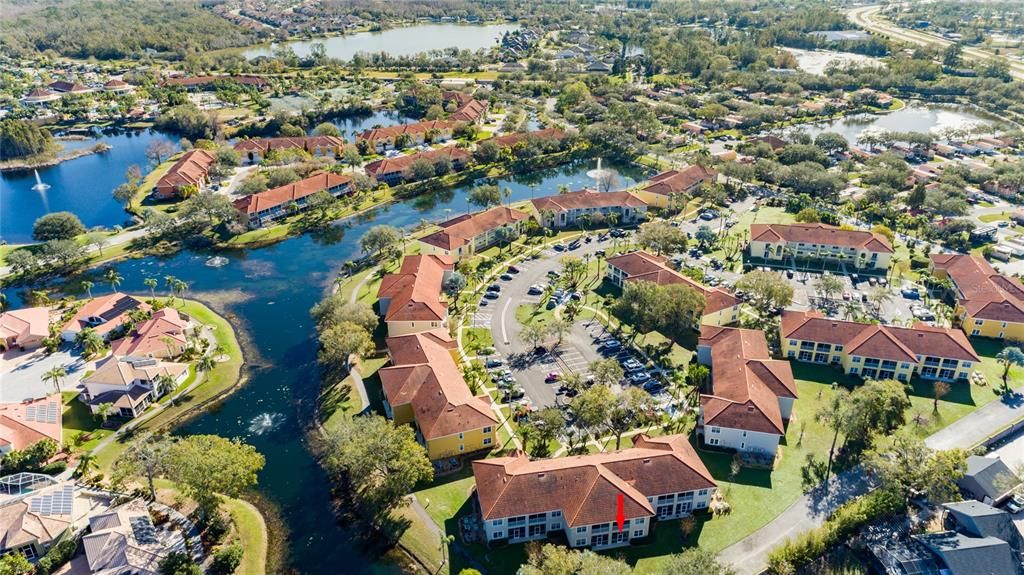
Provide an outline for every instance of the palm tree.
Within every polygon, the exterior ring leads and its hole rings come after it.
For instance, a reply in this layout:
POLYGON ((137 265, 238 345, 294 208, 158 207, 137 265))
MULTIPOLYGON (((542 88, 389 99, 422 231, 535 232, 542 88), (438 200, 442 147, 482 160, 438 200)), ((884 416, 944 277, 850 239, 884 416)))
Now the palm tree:
POLYGON ((6 311, 8 307, 8 301, 6 295, 2 293, 0 293, 0 312, 6 311))
POLYGON ((62 393, 61 386, 61 380, 67 376, 67 369, 63 366, 55 366, 44 373, 42 377, 44 381, 48 381, 53 384, 58 394, 62 393))
POLYGON ((143 282, 146 287, 148 287, 151 293, 151 298, 155 300, 155 289, 158 285, 158 281, 154 278, 145 278, 143 282))
POLYGON ((80 478, 87 477, 91 472, 97 468, 96 457, 91 452, 87 452, 79 456, 75 473, 80 478))
POLYGON ((118 287, 123 281, 123 277, 118 273, 116 269, 111 268, 106 271, 105 278, 112 288, 112 291, 116 292, 118 287))
POLYGON ((997 362, 1003 367, 1002 376, 1003 387, 1004 391, 1009 391, 1010 387, 1008 381, 1009 375, 1011 370, 1014 365, 1020 366, 1024 366, 1024 352, 1018 347, 1011 346, 1005 348, 996 355, 997 362))
POLYGON ((213 358, 208 355, 204 355, 197 364, 197 368, 202 371, 207 372, 211 371, 215 366, 215 362, 213 358))
POLYGON ((175 355, 175 340, 167 335, 160 337, 160 341, 164 344, 167 350, 169 358, 175 355))
POLYGON ((875 304, 876 314, 880 314, 880 309, 882 305, 891 301, 894 296, 890 291, 884 288, 877 288, 869 295, 869 299, 875 304))
POLYGON ((156 390, 158 391, 158 395, 162 396, 175 388, 177 384, 173 377, 163 373, 156 381, 156 390))
POLYGON ((97 405, 97 414, 100 418, 102 423, 105 423, 113 411, 114 407, 113 403, 109 402, 105 402, 97 405))
POLYGON ((164 282, 169 290, 173 290, 173 286, 175 282, 179 281, 175 276, 171 275, 164 276, 164 282))
POLYGON ((91 289, 94 285, 94 283, 86 280, 87 281, 82 281, 80 285, 82 289, 86 291, 89 298, 92 299, 91 289))
POLYGON ((104 340, 93 328, 87 327, 80 332, 76 337, 76 343, 82 346, 83 350, 87 356, 92 356, 99 353, 104 347, 104 340))
POLYGON ((176 279, 172 285, 172 289, 176 295, 180 298, 184 299, 183 295, 187 290, 189 286, 185 281, 176 279))

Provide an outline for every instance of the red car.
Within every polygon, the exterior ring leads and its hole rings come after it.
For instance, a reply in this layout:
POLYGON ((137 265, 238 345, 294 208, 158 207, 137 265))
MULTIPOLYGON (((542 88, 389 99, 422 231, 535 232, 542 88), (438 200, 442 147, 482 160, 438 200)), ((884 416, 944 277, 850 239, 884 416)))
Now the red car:
POLYGON ((560 374, 555 372, 551 372, 546 376, 545 381, 546 383, 550 383, 557 382, 560 378, 560 374))

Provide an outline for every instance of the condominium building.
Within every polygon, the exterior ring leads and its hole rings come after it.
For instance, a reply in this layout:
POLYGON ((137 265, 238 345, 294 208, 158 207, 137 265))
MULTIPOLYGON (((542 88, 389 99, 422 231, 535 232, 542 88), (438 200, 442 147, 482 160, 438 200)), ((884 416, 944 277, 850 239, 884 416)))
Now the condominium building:
POLYGON ((752 224, 747 253, 755 262, 788 267, 805 263, 830 263, 852 271, 883 271, 888 269, 894 250, 886 237, 876 233, 859 230, 848 230, 820 223, 808 224, 752 224))
POLYGON ((629 192, 624 191, 614 192, 600 192, 587 189, 579 191, 544 197, 531 200, 533 216, 542 226, 550 228, 563 228, 575 225, 631 225, 645 219, 648 206, 646 202, 629 192))
POLYGON ((403 335, 442 328, 447 328, 447 305, 441 298, 443 284, 453 270, 453 265, 449 256, 437 255, 413 255, 405 258, 398 273, 385 275, 378 290, 379 312, 384 318, 390 336, 403 335))
POLYGON ((496 244, 503 233, 498 231, 504 229, 511 230, 509 236, 514 238, 520 236, 522 223, 529 218, 528 214, 508 207, 500 206, 482 212, 462 215, 440 223, 441 230, 420 238, 421 253, 450 256, 453 262, 458 262, 464 257, 470 256, 496 244))
POLYGON ((965 333, 970 335, 1018 341, 1024 341, 1024 285, 1019 280, 1000 274, 982 257, 957 254, 931 254, 933 276, 951 280, 955 291, 956 303, 955 315, 965 333))
POLYGON ((911 328, 842 321, 825 317, 819 312, 785 311, 782 317, 780 328, 781 351, 786 357, 799 361, 833 365, 841 368, 844 373, 870 379, 894 379, 906 382, 916 375, 922 378, 949 381, 966 380, 972 371, 978 367, 980 359, 962 331, 918 323, 911 328))

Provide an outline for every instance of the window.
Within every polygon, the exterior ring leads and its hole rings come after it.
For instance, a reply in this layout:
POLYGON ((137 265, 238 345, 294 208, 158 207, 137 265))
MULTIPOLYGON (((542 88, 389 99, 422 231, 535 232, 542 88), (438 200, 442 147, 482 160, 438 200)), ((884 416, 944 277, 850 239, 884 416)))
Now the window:
POLYGON ((858 372, 858 368, 854 367, 852 368, 851 368, 849 373, 853 375, 856 375, 858 372))
POLYGON ((973 363, 965 361, 961 365, 962 368, 966 369, 971 367, 973 363))
POLYGON ((458 435, 458 436, 460 440, 464 438, 464 433, 462 432, 461 431, 458 435))
POLYGON ((975 321, 975 325, 983 325, 984 320, 980 319, 976 319, 975 321))
POLYGON ((586 545, 586 539, 576 539, 575 546, 581 546, 586 545))
POLYGON ((719 445, 719 439, 717 438, 709 438, 707 442, 708 445, 716 446, 719 445))
POLYGON ((460 452, 464 452, 464 445, 462 444, 459 445, 459 450, 460 452))
POLYGON ((642 517, 634 520, 634 521, 637 525, 641 525, 645 524, 646 520, 646 518, 642 517))
POLYGON ((499 526, 503 525, 503 519, 497 519, 492 521, 492 526, 499 526))
POLYGON ((553 511, 550 513, 551 517, 560 517, 562 516, 562 512, 559 510, 555 510, 557 511, 553 511))
POLYGON ((485 426, 483 429, 483 433, 491 433, 492 431, 492 427, 490 426, 485 426))
POLYGON ((976 329, 975 329, 973 330, 972 331, 972 336, 976 336, 980 335, 980 330, 976 329))
POLYGON ((900 367, 902 368, 900 369, 908 369, 910 368, 910 364, 908 363, 901 363, 900 367))
POLYGON ((708 494, 708 489, 702 489, 698 491, 698 495, 700 496, 704 496, 708 494))
POLYGON ((834 347, 834 351, 837 352, 842 352, 843 350, 843 346, 841 345, 837 345, 834 347))
POLYGON ((495 533, 494 531, 493 537, 494 539, 498 539, 503 538, 504 534, 503 531, 496 531, 495 533))
POLYGON ((644 536, 643 535, 643 530, 634 530, 632 536, 632 537, 636 538, 644 536))
POLYGON ((576 533, 584 533, 587 531, 587 527, 585 526, 581 526, 583 527, 577 527, 576 529, 576 533))
POLYGON ((714 434, 716 434, 720 433, 720 428, 714 426, 710 428, 710 432, 714 434))
POLYGON ((792 346, 797 345, 797 341, 795 340, 789 340, 789 346, 790 344, 792 346))
POLYGON ((859 363, 861 362, 861 358, 859 356, 855 356, 852 358, 852 362, 855 363, 859 363))
POLYGON ((552 529, 561 529, 561 527, 562 527, 560 522, 555 522, 557 523, 552 523, 551 528, 552 529))
POLYGON ((492 441, 492 439, 490 438, 484 438, 483 441, 483 445, 491 445, 492 441))

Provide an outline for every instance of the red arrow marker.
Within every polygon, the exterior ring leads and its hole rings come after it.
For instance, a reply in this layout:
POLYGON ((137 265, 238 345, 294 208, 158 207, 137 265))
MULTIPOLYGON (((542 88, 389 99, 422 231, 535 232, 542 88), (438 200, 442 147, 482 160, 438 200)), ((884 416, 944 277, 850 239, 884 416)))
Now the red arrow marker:
POLYGON ((624 503, 623 494, 619 492, 617 499, 617 511, 616 518, 618 529, 620 533, 623 531, 625 516, 623 507, 624 503))

